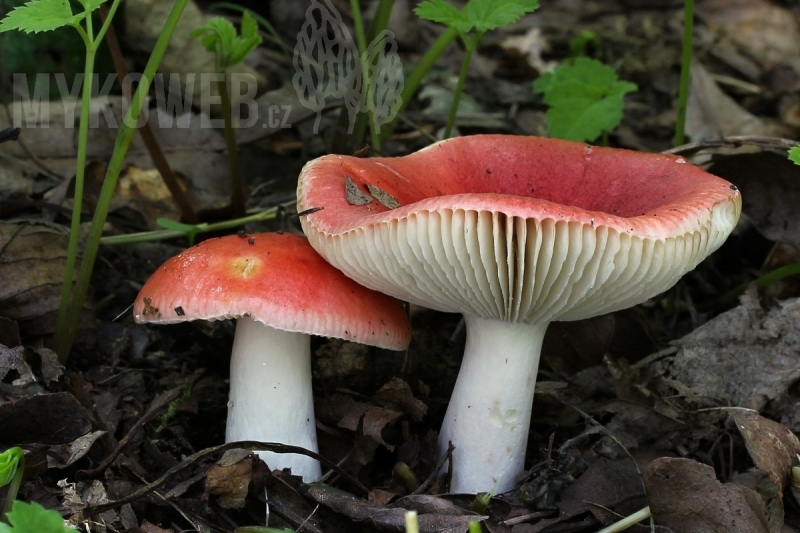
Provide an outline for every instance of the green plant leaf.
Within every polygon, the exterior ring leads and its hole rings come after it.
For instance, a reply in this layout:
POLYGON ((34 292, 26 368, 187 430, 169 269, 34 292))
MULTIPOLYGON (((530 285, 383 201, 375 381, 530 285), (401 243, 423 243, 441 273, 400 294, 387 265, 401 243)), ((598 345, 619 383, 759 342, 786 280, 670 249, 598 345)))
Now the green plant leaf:
POLYGON ((462 11, 442 0, 426 0, 418 5, 415 9, 415 13, 422 18, 444 24, 462 33, 466 33, 474 29, 481 33, 516 22, 524 14, 533 11, 539 7, 538 0, 470 0, 462 11))
POLYGON ((28 33, 35 33, 54 30, 60 27, 74 24, 85 18, 85 12, 74 16, 68 0, 33 0, 10 11, 0 23, 0 32, 12 30, 18 30, 28 33))
POLYGON ((488 31, 514 23, 518 20, 525 14, 536 10, 539 6, 538 0, 470 0, 463 10, 465 14, 479 32, 483 32, 488 31))
POLYGON ((13 447, 0 454, 0 488, 11 482, 17 470, 20 460, 25 455, 22 449, 18 447, 13 447))
POLYGON ((788 158, 797 165, 800 165, 800 146, 796 146, 789 149, 788 154, 788 158))
POLYGON ((78 0, 83 6, 87 12, 92 12, 100 7, 104 3, 108 0, 78 0))
POLYGON ((421 18, 443 24, 460 32, 464 33, 468 32, 474 28, 474 23, 469 20, 466 15, 453 6, 442 0, 426 0, 415 7, 414 12, 421 18))
POLYGON ((39 504, 34 502, 29 504, 21 501, 15 501, 12 510, 6 515, 11 526, 0 523, 0 533, 74 533, 76 530, 66 527, 61 516, 56 510, 47 510, 39 504))
POLYGON ((618 126, 622 118, 624 95, 637 90, 636 84, 619 81, 614 70, 598 61, 590 58, 580 57, 570 64, 562 64, 553 71, 542 76, 534 82, 534 92, 544 93, 544 103, 550 106, 546 116, 550 135, 557 138, 579 141, 594 141, 605 131, 611 131, 618 126))
POLYGON ((230 21, 221 17, 214 17, 208 21, 206 25, 193 31, 190 35, 194 38, 198 38, 206 49, 216 54, 218 68, 222 70, 242 62, 248 54, 262 42, 255 19, 249 11, 245 11, 242 20, 242 36, 237 35, 236 29, 230 21))

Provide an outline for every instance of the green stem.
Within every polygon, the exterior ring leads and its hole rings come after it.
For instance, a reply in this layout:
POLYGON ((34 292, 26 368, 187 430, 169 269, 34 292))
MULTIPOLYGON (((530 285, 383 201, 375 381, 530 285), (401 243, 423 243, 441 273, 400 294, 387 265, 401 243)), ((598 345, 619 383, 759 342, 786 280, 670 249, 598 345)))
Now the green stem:
POLYGON ((87 293, 103 229, 120 172, 123 166, 126 153, 136 131, 136 125, 147 94, 158 67, 167 49, 170 40, 188 0, 176 0, 171 12, 158 39, 127 112, 118 132, 114 149, 100 194, 92 223, 90 233, 83 256, 78 280, 73 293, 67 315, 67 326, 66 333, 55 346, 61 362, 66 362, 79 324, 80 316, 87 293))
MULTIPOLYGON (((57 318, 54 343, 58 346, 66 340, 69 304, 73 294, 72 287, 78 251, 86 161, 88 137, 89 115, 92 93, 93 77, 96 49, 90 41, 86 51, 80 116, 75 180, 74 185, 73 206, 67 257, 61 296, 57 318)), ((87 38, 93 40, 92 34, 91 15, 87 15, 87 38)))
POLYGON ((685 0, 684 11, 684 30, 682 50, 682 57, 678 107, 677 111, 675 136, 673 142, 674 146, 679 146, 684 144, 684 135, 689 92, 690 74, 692 51, 693 29, 694 0, 685 0))
MULTIPOLYGON (((410 102, 424 78, 445 50, 458 36, 458 32, 455 29, 449 28, 443 32, 419 61, 414 69, 405 82, 403 90, 400 96, 401 104, 396 117, 400 116, 410 102)), ((396 118, 391 122, 382 126, 381 138, 384 145, 389 139, 396 125, 398 119, 396 118)))
MULTIPOLYGON (((360 6, 358 0, 350 0, 351 10, 352 14, 361 70, 362 80, 362 89, 364 97, 368 99, 370 92, 370 86, 369 67, 367 53, 367 43, 360 6)), ((362 143, 366 127, 367 119, 371 125, 373 113, 368 104, 366 113, 359 113, 357 117, 357 122, 354 131, 356 149, 362 143)))
MULTIPOLYGON (((376 13, 370 28, 368 37, 370 41, 376 39, 379 34, 388 27, 389 20, 393 6, 395 0, 380 0, 376 13)), ((380 126, 373 110, 369 109, 370 136, 373 148, 380 153, 382 150, 382 139, 379 132, 380 126)), ((368 87, 365 87, 365 95, 369 97, 368 87)), ((379 48, 383 49, 383 43, 381 43, 379 48)), ((365 84, 368 78, 365 75, 365 84)))
POLYGON ((233 214, 238 217, 244 216, 246 209, 245 203, 244 185, 242 180, 235 134, 232 124, 232 117, 231 102, 227 83, 227 79, 223 79, 223 83, 219 84, 219 88, 224 126, 224 133, 228 155, 228 159, 232 193, 231 201, 233 214))
POLYGON ((3 453, 12 453, 18 456, 18 460, 15 473, 9 485, 9 487, 2 511, 0 514, 0 522, 4 522, 7 514, 11 511, 12 507, 22 483, 25 466, 25 458, 23 450, 17 446, 3 453))
POLYGON ((446 124, 443 137, 445 139, 449 138, 456 121, 456 117, 461 95, 464 88, 472 56, 479 44, 482 35, 479 31, 475 36, 471 42, 465 41, 467 45, 464 59, 462 63, 461 69, 456 88, 454 92, 453 97, 446 124))
POLYGON ((778 268, 764 275, 753 281, 741 285, 731 290, 710 303, 698 306, 698 311, 708 311, 735 304, 737 300, 751 285, 755 285, 758 289, 762 289, 784 278, 795 275, 800 275, 800 263, 795 263, 778 268))
MULTIPOLYGON (((203 223, 195 225, 198 234, 207 232, 222 231, 228 229, 240 227, 246 224, 256 222, 260 222, 275 219, 280 208, 287 208, 297 203, 294 200, 280 205, 245 217, 214 223, 203 223)), ((117 245, 156 241, 161 240, 186 236, 186 231, 166 230, 160 230, 113 236, 103 237, 99 240, 101 245, 117 245)))

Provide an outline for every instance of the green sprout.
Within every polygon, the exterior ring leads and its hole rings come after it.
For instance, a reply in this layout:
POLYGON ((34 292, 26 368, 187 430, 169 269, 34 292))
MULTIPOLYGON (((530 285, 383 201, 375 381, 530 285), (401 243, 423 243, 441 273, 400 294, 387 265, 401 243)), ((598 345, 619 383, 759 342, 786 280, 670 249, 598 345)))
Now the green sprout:
POLYGON ((34 502, 30 503, 15 501, 11 512, 7 514, 10 525, 0 523, 0 533, 72 533, 77 530, 66 526, 60 514, 54 510, 48 510, 39 504, 34 502))
POLYGON ((88 137, 89 118, 95 57, 121 0, 113 0, 107 17, 99 30, 95 33, 92 14, 106 0, 77 0, 84 11, 74 14, 69 0, 32 0, 11 11, 0 23, 0 32, 15 30, 31 33, 53 30, 65 26, 73 26, 83 39, 86 49, 74 191, 74 200, 68 253, 54 342, 60 361, 66 362, 75 337, 108 212, 113 194, 149 88, 188 0, 176 0, 145 68, 139 84, 117 134, 114 150, 108 165, 74 288, 73 280, 76 267, 88 137))
POLYGON ((74 530, 66 526, 60 514, 54 510, 47 510, 38 503, 26 503, 15 500, 22 481, 25 465, 24 451, 18 447, 13 447, 0 454, 0 487, 10 485, 0 518, 0 533, 68 533, 74 530))
POLYGON ((788 159, 795 163, 796 165, 800 165, 800 146, 795 146, 788 150, 788 159))
POLYGON ((625 94, 636 91, 638 87, 633 83, 619 81, 618 77, 613 69, 596 60, 585 57, 578 57, 572 62, 562 64, 551 72, 545 73, 534 82, 534 91, 544 95, 544 103, 550 107, 546 114, 549 135, 557 138, 578 141, 593 141, 617 127, 622 119, 625 94))
MULTIPOLYGON (((261 44, 262 40, 256 20, 249 11, 244 11, 241 23, 241 34, 239 35, 231 22, 221 17, 214 17, 209 20, 206 25, 193 31, 190 36, 198 39, 207 50, 215 54, 216 64, 216 70, 220 73, 224 73, 229 68, 242 62, 250 52, 261 44)), ((232 188, 232 198, 233 212, 235 216, 245 216, 245 197, 238 156, 238 150, 232 123, 231 102, 226 80, 219 85, 224 125, 224 131, 228 156, 230 177, 232 188)))
POLYGON ((457 33, 464 43, 466 51, 444 132, 444 138, 449 138, 455 123, 458 106, 464 87, 472 55, 476 51, 485 32, 514 23, 525 14, 532 12, 539 7, 538 0, 470 0, 461 11, 442 0, 425 0, 414 9, 415 13, 422 18, 443 24, 457 33))
POLYGON ((5 503, 0 514, 0 520, 4 519, 6 515, 11 509, 21 484, 25 463, 24 453, 22 449, 18 447, 13 447, 0 454, 0 487, 10 484, 5 503))

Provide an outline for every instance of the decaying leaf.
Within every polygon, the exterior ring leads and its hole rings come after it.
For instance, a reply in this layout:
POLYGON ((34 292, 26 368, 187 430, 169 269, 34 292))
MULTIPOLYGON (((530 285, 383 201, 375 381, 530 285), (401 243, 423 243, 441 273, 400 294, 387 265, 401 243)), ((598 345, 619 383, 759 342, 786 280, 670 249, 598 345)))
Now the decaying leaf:
POLYGON ((379 187, 371 184, 366 184, 366 186, 369 191, 375 198, 375 199, 385 207, 391 210, 401 206, 396 198, 379 187))
POLYGON ((657 523, 668 527, 677 533, 715 533, 723 531, 742 533, 769 533, 764 503, 759 495, 751 489, 731 483, 722 483, 717 480, 712 467, 687 459, 665 457, 653 460, 644 473, 644 482, 651 511, 657 523))
MULTIPOLYGON (((52 333, 55 329, 55 319, 60 299, 67 253, 68 237, 66 233, 45 225, 0 223, 0 280, 14 280, 14 283, 0 283, 0 314, 18 322, 22 336, 34 334, 40 336, 52 333)), ((86 306, 82 313, 81 328, 91 327, 91 314, 86 306)))
MULTIPOLYGON (((301 494, 347 517, 356 522, 364 522, 380 530, 401 532, 405 531, 405 508, 390 508, 378 507, 368 502, 330 490, 323 486, 317 486, 303 485, 300 490, 301 494)), ((483 521, 489 517, 475 514, 449 514, 427 513, 419 515, 419 529, 421 533, 437 533, 443 531, 466 531, 470 521, 483 521)))
POLYGON ((76 398, 67 392, 48 394, 42 394, 21 399, 16 402, 0 405, 0 425, 3 429, 0 435, 0 442, 8 444, 24 444, 29 443, 52 444, 67 444, 88 433, 92 427, 90 415, 76 398))
POLYGON ((709 171, 732 182, 742 191, 743 211, 753 222, 761 233, 770 240, 786 243, 800 248, 800 211, 796 208, 800 203, 800 167, 789 161, 785 155, 766 151, 758 153, 750 153, 715 156, 709 171))
POLYGON ((49 468, 65 468, 71 465, 87 454, 96 440, 107 433, 104 431, 94 431, 79 438, 70 443, 62 445, 52 446, 48 451, 47 463, 49 468))
POLYGON ((765 315, 756 302, 747 306, 743 305, 720 315, 679 340, 672 342, 680 348, 669 371, 673 379, 689 387, 698 397, 713 398, 717 405, 735 405, 759 411, 769 402, 785 396, 788 388, 800 378, 800 339, 795 332, 800 319, 800 299, 792 299, 784 302, 765 315))
POLYGON ((15 386, 24 386, 35 382, 36 378, 24 358, 24 354, 25 350, 23 346, 18 346, 13 348, 9 348, 0 344, 0 380, 4 380, 10 371, 15 371, 18 375, 11 383, 15 386))
POLYGON ((752 411, 744 410, 732 410, 731 414, 739 430, 743 437, 748 451, 756 467, 767 474, 778 492, 767 501, 768 520, 771 532, 780 532, 784 522, 783 495, 783 488, 791 481, 791 468, 797 464, 800 448, 800 440, 782 424, 763 417, 752 411))
POLYGON ((374 399, 387 407, 394 407, 398 408, 410 416, 414 421, 421 422, 427 411, 427 405, 423 402, 415 398, 408 383, 404 380, 400 378, 393 378, 392 380, 381 387, 373 396, 374 399))
POLYGON ((233 449, 225 452, 223 456, 211 469, 207 474, 205 487, 207 493, 219 496, 217 503, 224 509, 239 509, 244 507, 253 468, 252 454, 249 450, 233 449))
POLYGON ((345 176, 345 193, 348 204, 353 205, 364 205, 369 203, 372 201, 372 197, 360 190, 357 185, 353 182, 349 176, 345 176))

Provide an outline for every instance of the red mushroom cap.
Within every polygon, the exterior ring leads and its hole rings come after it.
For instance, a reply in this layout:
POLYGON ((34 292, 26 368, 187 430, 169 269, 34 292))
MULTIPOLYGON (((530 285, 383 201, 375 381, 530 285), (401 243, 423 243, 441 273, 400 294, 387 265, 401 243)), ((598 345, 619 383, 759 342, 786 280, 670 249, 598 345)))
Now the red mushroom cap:
POLYGON ((242 237, 235 235, 207 240, 168 260, 150 277, 141 290, 134 305, 134 316, 137 322, 172 323, 196 319, 215 320, 248 316, 269 326, 281 330, 339 338, 390 349, 404 349, 409 344, 411 336, 410 326, 402 303, 388 296, 365 288, 332 267, 310 246, 305 238, 290 234, 265 233, 242 237))
POLYGON ((582 143, 524 136, 484 135, 449 139, 405 157, 366 159, 342 156, 324 156, 308 163, 299 176, 298 209, 324 208, 303 218, 303 227, 312 245, 332 264, 363 284, 402 299, 441 310, 529 323, 547 320, 573 320, 627 307, 664 291, 726 240, 741 212, 741 197, 736 187, 677 156, 587 146, 582 143), (362 200, 355 202, 345 194, 347 178, 356 187, 362 200))

